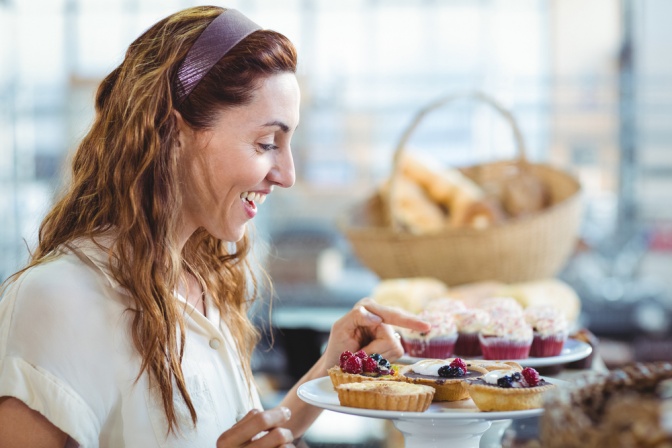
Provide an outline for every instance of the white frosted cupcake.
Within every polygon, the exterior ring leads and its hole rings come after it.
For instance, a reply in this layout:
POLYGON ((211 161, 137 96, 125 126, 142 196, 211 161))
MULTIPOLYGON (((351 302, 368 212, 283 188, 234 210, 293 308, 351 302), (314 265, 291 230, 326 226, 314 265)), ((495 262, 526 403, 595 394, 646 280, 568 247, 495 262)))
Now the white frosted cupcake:
POLYGON ((432 324, 430 330, 426 332, 422 332, 401 328, 398 329, 401 336, 401 342, 407 354, 414 357, 446 359, 452 355, 458 334, 456 324, 451 314, 424 311, 416 316, 432 324))
POLYGON ((452 316, 455 321, 458 331, 458 335, 454 350, 455 355, 466 357, 473 357, 482 355, 480 346, 479 335, 482 328, 490 323, 490 316, 485 310, 473 308, 453 312, 452 316))
POLYGON ((478 308, 482 309, 489 313, 493 319, 498 319, 505 318, 506 316, 511 315, 521 316, 523 313, 523 308, 517 300, 511 297, 490 297, 492 298, 485 299, 479 302, 478 308))
POLYGON ((561 353, 568 336, 568 324, 564 314, 555 308, 548 306, 536 306, 525 309, 524 316, 525 320, 533 328, 533 340, 530 352, 530 356, 537 357, 545 357, 556 356, 561 353))
POLYGON ((429 301, 426 305, 424 311, 437 312, 451 314, 455 312, 465 310, 466 306, 463 301, 448 297, 442 297, 429 301))
POLYGON ((523 359, 528 358, 533 339, 533 333, 532 328, 525 320, 522 315, 518 316, 512 314, 503 319, 493 319, 479 332, 479 340, 483 357, 484 359, 489 360, 523 359))

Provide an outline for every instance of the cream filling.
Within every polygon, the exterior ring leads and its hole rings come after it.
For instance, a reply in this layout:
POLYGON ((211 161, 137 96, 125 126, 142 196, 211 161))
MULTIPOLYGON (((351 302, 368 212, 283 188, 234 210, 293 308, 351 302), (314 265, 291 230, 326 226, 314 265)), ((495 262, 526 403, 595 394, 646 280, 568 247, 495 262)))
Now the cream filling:
POLYGON ((411 370, 416 373, 424 375, 433 376, 439 376, 438 371, 442 366, 450 364, 444 360, 436 361, 438 360, 424 360, 416 363, 411 366, 411 370))
POLYGON ((497 380, 505 376, 510 375, 513 373, 515 373, 510 370, 495 370, 489 372, 485 375, 483 376, 483 380, 487 383, 493 385, 497 385, 497 380))

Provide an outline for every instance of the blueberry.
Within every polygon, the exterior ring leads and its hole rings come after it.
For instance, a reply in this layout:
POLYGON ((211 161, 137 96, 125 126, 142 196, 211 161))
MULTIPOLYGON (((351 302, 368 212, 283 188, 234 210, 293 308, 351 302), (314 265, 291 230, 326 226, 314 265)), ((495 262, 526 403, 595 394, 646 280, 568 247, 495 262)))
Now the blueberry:
POLYGON ((386 359, 381 357, 381 358, 382 359, 378 360, 378 364, 379 368, 389 370, 391 367, 391 363, 386 359))
POLYGON ((369 356, 378 362, 382 359, 383 359, 382 355, 381 355, 377 353, 374 353, 369 356))

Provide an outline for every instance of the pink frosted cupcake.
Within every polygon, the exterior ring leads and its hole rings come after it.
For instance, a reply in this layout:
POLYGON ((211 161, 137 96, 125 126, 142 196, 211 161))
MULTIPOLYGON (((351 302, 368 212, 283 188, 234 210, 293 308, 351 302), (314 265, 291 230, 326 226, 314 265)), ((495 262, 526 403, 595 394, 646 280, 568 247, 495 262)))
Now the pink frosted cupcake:
POLYGON ((417 316, 431 324, 431 329, 427 332, 421 332, 400 328, 401 342, 407 355, 414 357, 446 359, 452 355, 457 338, 457 329, 454 320, 450 314, 426 311, 423 311, 417 316))
POLYGON ((565 316, 558 310, 549 306, 536 306, 525 309, 524 316, 526 322, 533 328, 533 340, 530 352, 530 356, 537 357, 547 357, 560 355, 568 336, 568 325, 565 316))
POLYGON ((458 335, 454 350, 455 355, 466 357, 473 357, 482 355, 479 338, 479 334, 482 328, 490 323, 490 316, 485 310, 473 308, 456 311, 452 314, 458 330, 458 335))
POLYGON ((527 323, 522 315, 518 315, 510 314, 504 318, 492 319, 479 333, 479 340, 483 357, 485 360, 500 360, 523 359, 528 358, 533 339, 533 334, 532 327, 527 323))

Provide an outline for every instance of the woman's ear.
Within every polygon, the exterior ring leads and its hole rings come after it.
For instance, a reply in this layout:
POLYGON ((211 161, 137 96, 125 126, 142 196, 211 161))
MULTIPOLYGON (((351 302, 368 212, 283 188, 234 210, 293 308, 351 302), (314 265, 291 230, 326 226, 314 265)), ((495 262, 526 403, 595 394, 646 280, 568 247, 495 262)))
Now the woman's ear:
POLYGON ((185 147, 187 143, 187 140, 193 132, 189 126, 186 123, 181 115, 177 110, 173 109, 172 112, 175 118, 176 128, 176 144, 180 147, 185 147))

